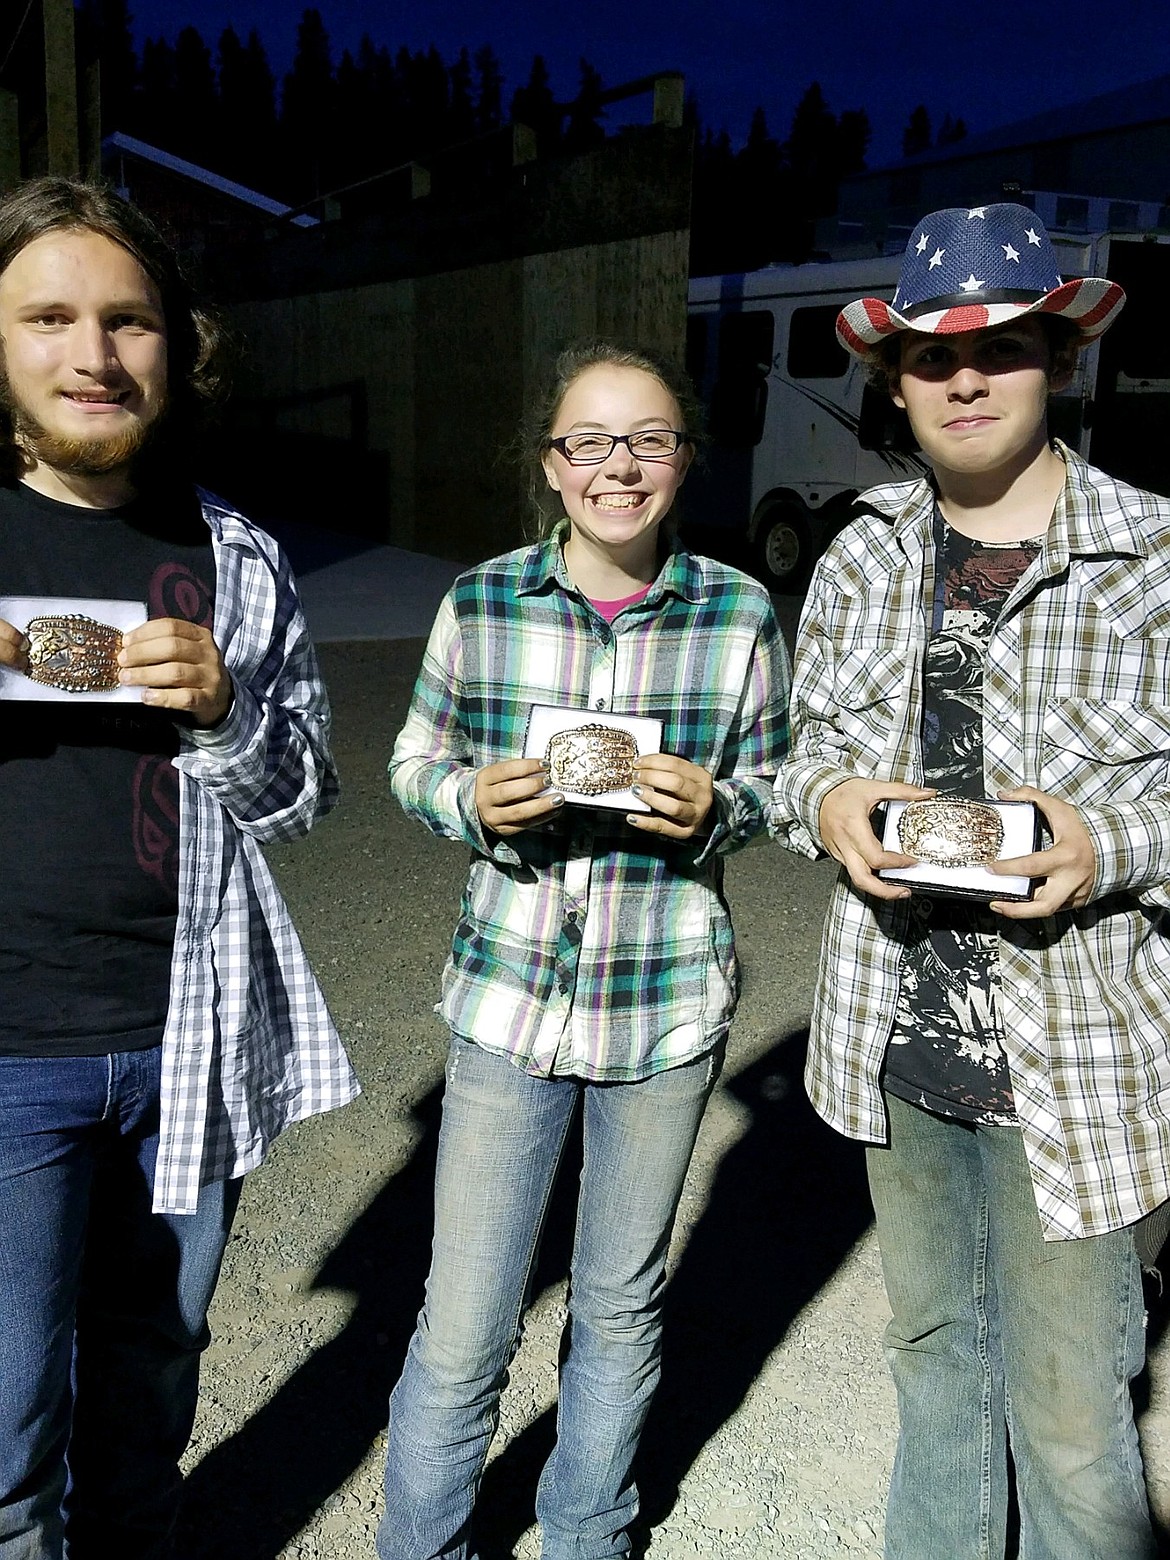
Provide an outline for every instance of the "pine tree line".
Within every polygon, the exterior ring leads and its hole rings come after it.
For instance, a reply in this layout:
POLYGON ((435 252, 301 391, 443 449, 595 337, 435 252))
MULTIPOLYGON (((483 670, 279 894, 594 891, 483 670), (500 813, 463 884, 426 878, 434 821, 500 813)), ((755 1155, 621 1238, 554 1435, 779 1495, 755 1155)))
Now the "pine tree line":
MULTIPOLYGON (((147 39, 140 56, 134 46, 128 0, 80 0, 79 24, 88 54, 101 58, 103 134, 119 129, 296 207, 414 160, 429 161, 446 150, 522 122, 535 134, 539 156, 575 154, 605 139, 602 77, 584 58, 568 104, 557 99, 544 57, 535 54, 527 82, 508 96, 501 64, 490 45, 462 50, 453 62, 445 62, 436 48, 394 51, 367 36, 335 60, 325 23, 315 7, 303 11, 292 66, 279 84, 257 31, 243 39, 229 25, 212 48, 192 25, 174 39, 147 39)), ((834 212, 840 180, 864 169, 871 130, 864 108, 833 114, 816 82, 805 91, 783 141, 771 134, 762 108, 756 109, 744 147, 736 150, 727 133, 704 128, 697 103, 689 98, 686 111, 697 134, 692 221, 693 269, 698 275, 808 257, 816 219, 834 212)), ((908 155, 932 145, 929 115, 921 104, 911 114, 902 142, 908 155)), ((964 126, 947 116, 938 144, 962 137, 964 126)))

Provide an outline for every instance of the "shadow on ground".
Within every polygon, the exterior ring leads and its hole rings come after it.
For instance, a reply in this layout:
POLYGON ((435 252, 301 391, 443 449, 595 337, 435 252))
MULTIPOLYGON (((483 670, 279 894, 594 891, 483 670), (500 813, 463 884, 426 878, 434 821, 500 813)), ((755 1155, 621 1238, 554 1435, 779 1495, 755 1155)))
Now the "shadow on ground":
MULTIPOLYGON (((663 1380, 643 1439, 638 1469, 643 1505, 634 1553, 643 1554, 651 1528, 669 1512, 698 1453, 737 1408, 797 1315, 827 1283, 871 1221, 862 1150, 838 1137, 815 1117, 800 1086, 806 1035, 787 1036, 725 1085, 749 1112, 748 1128, 719 1164, 706 1210, 695 1225, 669 1290, 663 1380)), ((349 1323, 334 1340, 321 1346, 258 1413, 202 1461, 188 1479, 178 1555, 186 1560, 272 1560, 345 1483, 385 1424, 386 1401, 413 1329, 428 1264, 439 1100, 437 1088, 417 1108, 425 1131, 415 1154, 346 1233, 317 1275, 317 1285, 352 1291, 357 1303, 349 1323)), ((477 1510, 481 1560, 506 1560, 531 1522, 536 1481, 554 1440, 555 1414, 550 1409, 513 1440, 487 1470, 477 1510)), ((553 1204, 536 1278, 536 1292, 565 1276, 571 1249, 575 1176, 563 1174, 553 1204)), ((1149 1293, 1151 1348, 1170 1325, 1170 1284, 1149 1293)), ((1170 1556, 1170 1534, 1161 1534, 1159 1554, 1170 1556)))
MULTIPOLYGON (((793 1320, 834 1272, 871 1220, 861 1153, 817 1121, 800 1087, 805 1035, 786 1037, 726 1085, 750 1113, 747 1130, 718 1166, 707 1207, 694 1228, 669 1292, 664 1378, 639 1458, 645 1530, 667 1513, 695 1456, 739 1404, 793 1320)), ((434 1157, 439 1097, 436 1089, 418 1109, 426 1130, 417 1151, 346 1233, 317 1275, 317 1286, 351 1290, 357 1301, 351 1320, 335 1339, 321 1346, 238 1432, 207 1455, 188 1479, 179 1548, 181 1560, 272 1560, 344 1484, 384 1425, 387 1399, 413 1328, 429 1258, 434 1157)), ((487 1471, 478 1507, 481 1560, 504 1560, 531 1521, 536 1481, 552 1443, 556 1416, 549 1410, 512 1441, 487 1471)), ((552 1205, 537 1277, 536 1291, 564 1276, 571 1248, 575 1176, 565 1174, 552 1205)))

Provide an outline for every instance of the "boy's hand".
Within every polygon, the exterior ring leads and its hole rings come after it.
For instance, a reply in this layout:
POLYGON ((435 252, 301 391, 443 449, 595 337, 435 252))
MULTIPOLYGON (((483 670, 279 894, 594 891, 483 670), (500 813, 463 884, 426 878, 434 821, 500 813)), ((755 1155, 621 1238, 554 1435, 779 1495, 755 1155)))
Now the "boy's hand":
POLYGON ((870 820, 873 809, 885 801, 911 801, 928 799, 937 793, 932 789, 887 781, 872 780, 859 777, 842 782, 827 793, 821 805, 818 823, 820 836, 827 852, 844 866, 854 887, 867 896, 893 901, 908 898, 911 892, 907 885, 884 882, 875 875, 877 869, 914 866, 914 858, 885 851, 875 833, 870 820))
POLYGON ((198 727, 212 727, 224 718, 230 709, 234 695, 231 679, 210 630, 184 619, 154 618, 125 634, 118 658, 121 685, 143 687, 143 703, 188 714, 198 727))
POLYGON ((26 635, 13 625, 0 618, 0 663, 11 667, 17 671, 24 673, 28 670, 28 653, 29 643, 26 635))
POLYGON ((1097 872, 1097 862, 1090 837, 1075 807, 1032 787, 1026 786, 999 792, 1001 801, 1033 801, 1045 819, 1052 835, 1052 845, 1044 850, 992 863, 989 870, 998 875, 1014 874, 1043 880, 1031 901, 991 901, 989 909, 1008 919, 1034 919, 1051 915, 1060 910, 1081 908, 1090 900, 1097 872))
POLYGON ((478 769, 475 781, 475 803, 483 827, 501 836, 512 835, 545 821, 564 804, 564 797, 556 793, 539 795, 549 784, 548 772, 539 759, 525 758, 500 762, 478 769))
POLYGON ((700 832, 712 809, 714 797, 712 777, 705 768, 675 755, 652 754, 638 757, 632 791, 653 810, 651 814, 627 813, 627 822, 641 831, 681 840, 690 839, 700 832))

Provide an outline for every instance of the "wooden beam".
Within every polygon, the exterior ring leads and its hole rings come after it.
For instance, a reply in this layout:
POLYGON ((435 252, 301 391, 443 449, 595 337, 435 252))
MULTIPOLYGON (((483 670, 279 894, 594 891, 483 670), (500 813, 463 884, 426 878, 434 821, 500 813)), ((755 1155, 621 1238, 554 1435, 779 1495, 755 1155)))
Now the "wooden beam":
POLYGON ((0 88, 0 193, 13 188, 21 178, 21 156, 20 152, 18 99, 15 93, 0 88))
POLYGON ((95 57, 85 67, 81 83, 82 97, 80 108, 81 137, 80 142, 81 155, 80 159, 82 176, 87 179, 98 179, 101 174, 101 61, 95 57))
POLYGON ((73 0, 43 0, 46 86, 47 162, 49 174, 77 177, 80 171, 79 138, 73 0))

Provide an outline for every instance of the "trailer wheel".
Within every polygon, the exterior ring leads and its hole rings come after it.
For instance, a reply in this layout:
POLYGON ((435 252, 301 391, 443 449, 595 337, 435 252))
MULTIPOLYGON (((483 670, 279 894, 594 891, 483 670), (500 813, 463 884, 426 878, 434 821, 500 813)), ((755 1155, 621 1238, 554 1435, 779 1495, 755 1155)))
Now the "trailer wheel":
POLYGON ((753 571, 770 590, 780 593, 795 593, 805 588, 814 561, 812 536, 807 517, 799 505, 789 502, 775 502, 765 506, 761 512, 752 537, 753 571))

